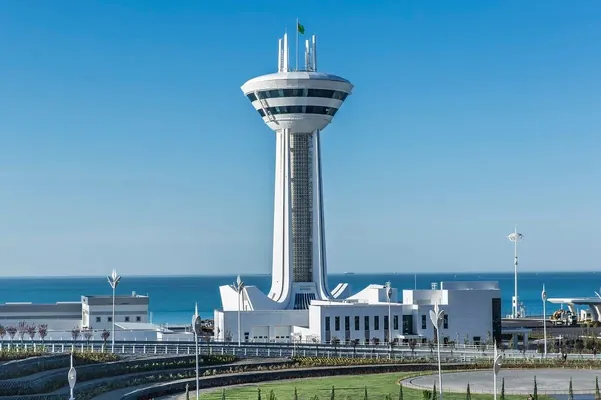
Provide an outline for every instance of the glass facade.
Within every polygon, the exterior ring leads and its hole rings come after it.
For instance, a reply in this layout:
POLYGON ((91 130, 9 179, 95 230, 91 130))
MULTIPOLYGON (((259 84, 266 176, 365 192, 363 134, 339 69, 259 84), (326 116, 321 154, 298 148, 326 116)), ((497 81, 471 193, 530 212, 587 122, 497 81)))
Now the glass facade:
POLYGON ((290 88, 285 89, 274 89, 258 91, 257 94, 253 93, 248 93, 247 98, 252 102, 261 99, 279 98, 298 97, 328 98, 344 101, 349 94, 341 91, 325 89, 290 88))
MULTIPOLYGON (((274 115, 285 114, 314 114, 334 116, 338 110, 338 109, 332 107, 316 106, 311 106, 309 105, 303 106, 297 105, 299 106, 283 106, 269 107, 264 109, 270 114, 274 115)), ((263 109, 259 109, 258 112, 263 118, 265 116, 265 112, 263 109)))

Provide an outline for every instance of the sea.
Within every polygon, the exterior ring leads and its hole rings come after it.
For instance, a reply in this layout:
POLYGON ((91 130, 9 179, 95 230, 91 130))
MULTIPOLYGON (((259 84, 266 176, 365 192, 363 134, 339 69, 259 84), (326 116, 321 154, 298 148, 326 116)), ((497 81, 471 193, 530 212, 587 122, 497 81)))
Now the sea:
MULTIPOLYGON (((117 294, 124 295, 134 292, 150 296, 149 312, 153 323, 177 325, 190 323, 196 302, 202 318, 212 319, 214 309, 221 307, 218 286, 234 283, 236 277, 231 275, 217 276, 123 276, 117 290, 117 294)), ((112 291, 105 277, 51 277, 37 278, 0 278, 0 303, 15 302, 50 303, 69 301, 80 301, 82 295, 110 295, 112 291)), ((503 315, 511 314, 511 297, 513 293, 514 278, 512 273, 462 273, 390 274, 333 274, 328 276, 329 285, 333 288, 340 282, 349 283, 353 294, 370 284, 383 284, 390 280, 393 287, 400 289, 430 289, 433 283, 440 285, 440 281, 498 281, 501 289, 503 315)), ((601 280, 601 272, 529 273, 519 273, 518 290, 520 300, 524 305, 526 315, 542 315, 541 291, 544 283, 548 297, 594 297, 596 292, 600 292, 601 280)), ((241 278, 246 285, 255 285, 266 294, 269 290, 271 285, 271 275, 248 275, 241 278)), ((561 306, 547 303, 547 314, 561 306)))

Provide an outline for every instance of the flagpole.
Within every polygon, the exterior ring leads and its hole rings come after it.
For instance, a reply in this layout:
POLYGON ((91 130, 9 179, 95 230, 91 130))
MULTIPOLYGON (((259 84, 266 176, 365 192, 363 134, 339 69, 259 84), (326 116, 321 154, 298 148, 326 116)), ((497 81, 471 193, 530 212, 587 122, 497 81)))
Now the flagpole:
POLYGON ((295 51, 296 55, 296 67, 295 71, 298 71, 298 52, 299 34, 299 20, 297 17, 296 22, 296 47, 295 51))

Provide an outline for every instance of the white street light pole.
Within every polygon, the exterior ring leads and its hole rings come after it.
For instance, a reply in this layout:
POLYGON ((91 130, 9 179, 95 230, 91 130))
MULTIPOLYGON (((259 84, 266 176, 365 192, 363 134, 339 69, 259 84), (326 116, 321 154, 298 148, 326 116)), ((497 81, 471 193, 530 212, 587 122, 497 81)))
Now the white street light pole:
POLYGON ((391 317, 391 297, 392 293, 391 282, 389 281, 387 282, 386 282, 388 306, 388 338, 389 346, 392 346, 392 326, 393 328, 391 317))
POLYGON ((76 382, 76 375, 77 377, 76 371, 73 365, 73 353, 71 353, 70 358, 70 368, 68 372, 68 381, 70 389, 70 396, 69 400, 75 400, 74 395, 74 389, 76 382))
POLYGON ((497 398, 497 376, 500 370, 501 364, 501 360, 502 356, 498 354, 496 340, 494 343, 493 373, 494 383, 493 381, 494 400, 498 399, 497 398))
POLYGON ((440 346, 440 340, 439 329, 442 323, 444 311, 439 309, 438 301, 434 305, 434 309, 429 311, 431 321, 436 332, 437 348, 438 366, 439 384, 440 400, 442 400, 443 396, 442 379, 441 365, 440 346))
POLYGON ((245 286, 244 282, 241 279, 240 275, 238 275, 236 281, 233 286, 236 291, 238 295, 238 305, 237 322, 238 328, 237 326, 238 334, 238 345, 240 348, 241 344, 241 300, 242 292, 245 286))
POLYGON ((111 276, 108 277, 108 281, 112 289, 112 333, 111 335, 112 351, 114 354, 115 336, 115 302, 116 288, 120 281, 121 277, 117 274, 116 269, 113 269, 111 276))
POLYGON ((512 317, 517 319, 518 315, 518 274, 517 270, 518 266, 518 252, 517 250, 518 246, 518 242, 523 239, 523 235, 517 232, 517 224, 514 231, 514 232, 507 236, 508 239, 514 243, 514 297, 512 307, 512 317))
POLYGON ((199 336, 202 332, 201 318, 198 313, 197 302, 195 305, 195 312, 193 316, 192 327, 194 331, 195 343, 195 351, 196 357, 195 361, 196 371, 196 398, 199 399, 199 355, 198 340, 199 336))
POLYGON ((547 358, 547 331, 546 327, 547 323, 546 316, 546 308, 547 294, 545 289, 545 285, 543 283, 543 287, 541 295, 542 300, 543 304, 543 320, 544 342, 544 357, 547 358))

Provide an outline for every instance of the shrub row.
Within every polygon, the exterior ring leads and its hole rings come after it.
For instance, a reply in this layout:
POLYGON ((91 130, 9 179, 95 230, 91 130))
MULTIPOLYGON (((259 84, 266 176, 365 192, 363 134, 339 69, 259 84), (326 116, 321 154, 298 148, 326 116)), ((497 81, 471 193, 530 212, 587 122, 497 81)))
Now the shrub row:
MULTIPOLYGON (((368 365, 395 364, 428 364, 432 363, 432 359, 422 358, 417 359, 409 358, 398 359, 374 358, 362 358, 340 357, 333 358, 319 357, 310 357, 301 356, 292 358, 293 362, 301 367, 368 365)), ((504 358, 502 362, 504 367, 519 368, 562 368, 601 368, 601 359, 597 360, 573 359, 564 360, 560 358, 526 358, 522 359, 504 358)), ((492 362, 487 358, 481 358, 475 362, 467 363, 470 368, 489 368, 492 362)), ((451 364, 442 364, 445 365, 453 365, 451 364)))

